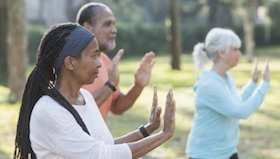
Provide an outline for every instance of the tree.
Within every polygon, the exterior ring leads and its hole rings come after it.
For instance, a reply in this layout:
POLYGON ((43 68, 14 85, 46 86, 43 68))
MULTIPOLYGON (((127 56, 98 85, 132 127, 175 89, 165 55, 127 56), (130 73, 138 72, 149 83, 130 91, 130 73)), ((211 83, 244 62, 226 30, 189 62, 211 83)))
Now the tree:
POLYGON ((180 55, 182 51, 182 41, 181 34, 180 21, 179 10, 176 2, 178 1, 174 0, 169 0, 169 8, 171 24, 170 29, 170 36, 171 54, 171 65, 172 69, 180 70, 180 55))
POLYGON ((250 62, 254 61, 253 60, 253 52, 255 48, 255 42, 254 38, 255 34, 254 35, 255 23, 255 16, 257 12, 257 9, 258 5, 256 0, 240 0, 239 2, 240 12, 243 23, 244 38, 245 46, 245 53, 247 57, 247 61, 250 62))
POLYGON ((8 22, 7 23, 7 50, 8 54, 7 58, 8 64, 8 86, 11 91, 9 97, 9 102, 13 103, 19 101, 21 98, 24 87, 26 80, 25 75, 27 63, 27 52, 26 54, 27 46, 26 32, 25 21, 25 5, 24 0, 7 0, 8 22))
POLYGON ((221 27, 228 28, 232 28, 232 22, 231 5, 231 1, 227 0, 208 0, 209 11, 208 18, 208 28, 209 30, 215 27, 221 27))
POLYGON ((6 43, 7 31, 7 1, 9 0, 0 0, 0 17, 1 21, 0 26, 0 61, 0 75, 1 73, 0 80, 0 84, 6 86, 7 84, 7 49, 6 43))

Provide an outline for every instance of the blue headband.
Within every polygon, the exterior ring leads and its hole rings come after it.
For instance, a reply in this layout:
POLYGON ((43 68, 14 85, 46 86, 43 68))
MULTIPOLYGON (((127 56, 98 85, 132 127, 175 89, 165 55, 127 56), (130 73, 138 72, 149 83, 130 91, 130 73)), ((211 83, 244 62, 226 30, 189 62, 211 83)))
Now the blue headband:
POLYGON ((95 36, 89 31, 81 26, 77 26, 72 32, 68 38, 61 52, 55 60, 53 65, 55 69, 57 69, 64 63, 64 59, 68 56, 74 56, 78 54, 83 51, 94 38, 95 36))

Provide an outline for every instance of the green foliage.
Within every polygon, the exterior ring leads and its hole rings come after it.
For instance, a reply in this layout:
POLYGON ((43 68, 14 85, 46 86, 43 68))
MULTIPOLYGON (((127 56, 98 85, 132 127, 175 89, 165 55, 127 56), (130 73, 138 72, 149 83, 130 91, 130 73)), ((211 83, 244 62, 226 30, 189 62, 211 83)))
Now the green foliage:
POLYGON ((279 13, 280 15, 280 2, 278 1, 273 1, 269 2, 271 3, 269 10, 269 14, 271 18, 272 19, 273 19, 272 23, 279 26, 280 24, 279 13))
POLYGON ((29 63, 31 64, 35 64, 36 62, 37 55, 37 51, 40 41, 43 36, 45 31, 46 31, 46 28, 42 26, 36 25, 29 25, 27 30, 28 34, 28 47, 29 63))
POLYGON ((123 48, 125 51, 125 57, 137 56, 141 56, 145 54, 145 53, 149 51, 153 51, 156 53, 162 52, 166 50, 167 50, 167 45, 166 38, 167 32, 165 26, 162 24, 154 24, 148 23, 150 24, 144 23, 129 24, 121 23, 123 24, 118 23, 117 26, 118 32, 116 42, 117 42, 117 46, 116 50, 123 48))
POLYGON ((195 45, 200 42, 204 42, 206 34, 207 34, 207 25, 205 23, 197 22, 191 22, 193 23, 188 23, 183 25, 182 30, 182 37, 183 51, 185 52, 189 52, 193 50, 194 45, 195 45))

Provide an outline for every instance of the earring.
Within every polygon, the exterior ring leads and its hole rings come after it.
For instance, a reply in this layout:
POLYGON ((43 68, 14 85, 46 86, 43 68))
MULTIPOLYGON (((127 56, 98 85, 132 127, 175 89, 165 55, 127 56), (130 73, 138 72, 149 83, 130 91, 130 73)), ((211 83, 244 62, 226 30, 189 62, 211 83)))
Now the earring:
POLYGON ((49 89, 53 89, 55 87, 57 80, 57 76, 56 71, 54 67, 52 67, 52 71, 54 76, 54 80, 52 81, 51 79, 49 82, 49 86, 48 87, 49 89))

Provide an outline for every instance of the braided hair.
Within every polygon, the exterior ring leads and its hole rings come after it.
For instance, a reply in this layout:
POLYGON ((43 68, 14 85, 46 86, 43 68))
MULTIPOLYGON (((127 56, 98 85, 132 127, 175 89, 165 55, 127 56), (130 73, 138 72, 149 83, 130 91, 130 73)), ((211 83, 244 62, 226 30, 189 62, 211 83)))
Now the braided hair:
POLYGON ((73 31, 79 25, 72 23, 66 23, 62 24, 59 24, 52 27, 45 33, 40 43, 38 50, 37 64, 29 76, 27 81, 23 95, 22 102, 20 110, 19 115, 16 134, 15 143, 14 159, 35 159, 36 157, 31 147, 31 144, 29 136, 30 132, 30 119, 32 111, 37 101, 44 95, 48 95, 55 100, 62 106, 68 110, 74 117, 78 123, 86 133, 90 134, 89 133, 84 123, 79 115, 75 109, 71 105, 58 91, 54 86, 54 84, 56 81, 56 75, 59 71, 60 68, 57 69, 58 72, 56 73, 53 67, 54 62, 63 49, 63 48, 66 43, 67 39, 73 31))

